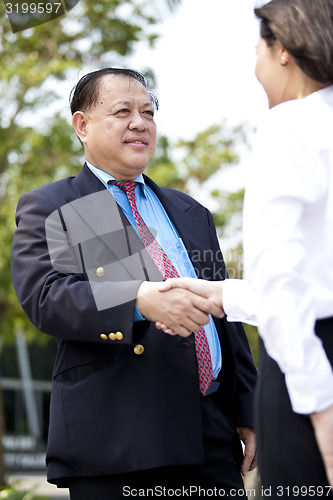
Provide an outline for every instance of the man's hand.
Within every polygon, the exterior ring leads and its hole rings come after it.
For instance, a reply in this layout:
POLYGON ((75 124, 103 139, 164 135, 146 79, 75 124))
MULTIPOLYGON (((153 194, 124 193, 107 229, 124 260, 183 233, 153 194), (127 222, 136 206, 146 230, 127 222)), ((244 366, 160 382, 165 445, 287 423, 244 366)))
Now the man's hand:
MULTIPOLYGON (((222 301, 222 294, 223 282, 221 281, 213 282, 200 279, 188 278, 171 278, 164 282, 159 284, 159 291, 164 292, 177 288, 187 290, 203 298, 208 300, 210 304, 208 312, 213 315, 220 318, 224 316, 222 301), (213 312, 215 305, 218 306, 218 312, 217 314, 213 312)), ((164 323, 160 320, 156 322, 156 327, 171 335, 175 333, 169 321, 164 323)))
POLYGON ((310 415, 310 418, 313 425, 317 442, 324 464, 328 480, 329 485, 333 488, 333 404, 330 407, 323 411, 310 415))
POLYGON ((140 313, 148 319, 148 320, 168 325, 169 329, 166 333, 173 335, 177 334, 184 337, 188 336, 193 332, 200 330, 201 326, 209 322, 209 318, 208 314, 212 314, 217 317, 222 317, 223 313, 220 307, 203 297, 185 289, 171 287, 168 291, 160 292, 161 282, 143 282, 139 287, 137 296, 136 305, 140 313))
POLYGON ((244 444, 245 447, 244 452, 244 457, 243 462, 241 468, 241 472, 244 477, 247 473, 247 472, 252 470, 256 467, 257 463, 256 454, 256 436, 253 428, 249 427, 238 427, 237 430, 240 439, 244 444))
POLYGON ((201 279, 189 278, 172 278, 160 284, 160 291, 166 291, 172 288, 181 288, 186 289, 211 301, 215 304, 221 308, 223 307, 222 300, 223 281, 209 281, 201 279))

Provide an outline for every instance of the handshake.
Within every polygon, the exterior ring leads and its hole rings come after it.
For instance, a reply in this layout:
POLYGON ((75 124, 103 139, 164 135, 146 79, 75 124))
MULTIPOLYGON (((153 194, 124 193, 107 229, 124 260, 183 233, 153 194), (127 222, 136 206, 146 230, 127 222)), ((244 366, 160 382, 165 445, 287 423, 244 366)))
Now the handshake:
POLYGON ((163 282, 143 282, 139 287, 136 301, 136 305, 140 313, 149 320, 155 322, 157 328, 162 330, 166 333, 172 335, 179 335, 183 337, 187 337, 193 332, 200 330, 201 326, 206 324, 210 321, 209 314, 221 318, 224 316, 222 301, 223 280, 215 282, 192 278, 173 278, 163 282))

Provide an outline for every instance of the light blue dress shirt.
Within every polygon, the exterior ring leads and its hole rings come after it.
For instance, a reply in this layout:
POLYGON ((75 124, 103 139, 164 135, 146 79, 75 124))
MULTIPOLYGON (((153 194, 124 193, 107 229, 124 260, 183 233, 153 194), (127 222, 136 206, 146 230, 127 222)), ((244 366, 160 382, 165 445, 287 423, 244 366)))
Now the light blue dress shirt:
MULTIPOLYGON (((150 187, 145 184, 142 174, 133 180, 138 183, 135 189, 135 198, 138 211, 148 227, 149 227, 159 243, 172 262, 180 277, 186 277, 197 278, 197 276, 185 246, 177 231, 157 196, 150 187)), ((89 168, 110 192, 141 239, 139 231, 125 192, 113 184, 107 183, 111 180, 116 180, 113 176, 95 167, 88 162, 86 162, 89 168)), ((216 378, 222 366, 222 360, 220 344, 214 321, 210 317, 210 322, 204 327, 209 345, 211 354, 213 369, 213 378, 216 378)), ((136 308, 134 321, 141 321, 145 319, 136 308)))

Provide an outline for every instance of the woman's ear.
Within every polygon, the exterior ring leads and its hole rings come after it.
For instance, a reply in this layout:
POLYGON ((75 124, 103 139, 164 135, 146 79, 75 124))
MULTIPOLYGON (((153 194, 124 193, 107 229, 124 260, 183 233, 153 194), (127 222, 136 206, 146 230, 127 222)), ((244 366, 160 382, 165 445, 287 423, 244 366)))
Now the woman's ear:
POLYGON ((280 63, 283 66, 285 66, 289 63, 290 59, 290 55, 288 51, 284 48, 282 46, 281 50, 280 63))
POLYGON ((84 143, 86 142, 87 130, 88 119, 88 115, 85 112, 81 111, 76 111, 73 116, 72 119, 72 124, 77 135, 81 142, 84 143))

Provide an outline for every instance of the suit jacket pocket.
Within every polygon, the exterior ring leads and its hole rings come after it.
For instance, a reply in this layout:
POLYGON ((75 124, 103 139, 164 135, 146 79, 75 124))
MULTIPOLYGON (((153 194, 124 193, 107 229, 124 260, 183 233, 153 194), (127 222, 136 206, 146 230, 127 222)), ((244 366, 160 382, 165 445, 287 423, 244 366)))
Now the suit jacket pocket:
POLYGON ((97 372, 107 368, 110 366, 110 362, 104 362, 102 363, 96 363, 87 365, 79 366, 74 367, 63 371, 55 376, 54 380, 58 382, 79 382, 93 375, 97 372))

